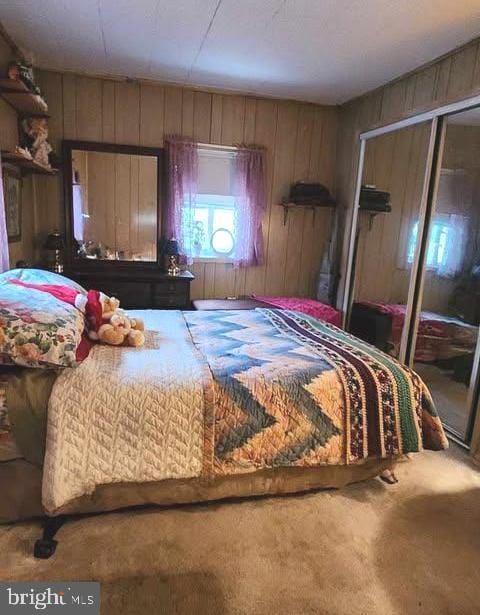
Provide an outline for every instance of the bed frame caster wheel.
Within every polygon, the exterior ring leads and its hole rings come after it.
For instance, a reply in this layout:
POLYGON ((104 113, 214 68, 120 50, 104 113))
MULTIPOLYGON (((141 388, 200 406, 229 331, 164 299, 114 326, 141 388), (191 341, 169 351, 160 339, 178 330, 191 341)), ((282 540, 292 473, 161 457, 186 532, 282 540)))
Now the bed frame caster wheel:
POLYGON ((57 532, 66 520, 66 516, 59 516, 46 518, 43 524, 43 534, 41 539, 37 539, 34 545, 34 557, 38 559, 48 559, 55 553, 58 541, 54 539, 57 532))
POLYGON ((53 539, 39 539, 35 541, 34 550, 34 557, 38 559, 47 559, 51 557, 55 552, 58 543, 59 542, 53 539))

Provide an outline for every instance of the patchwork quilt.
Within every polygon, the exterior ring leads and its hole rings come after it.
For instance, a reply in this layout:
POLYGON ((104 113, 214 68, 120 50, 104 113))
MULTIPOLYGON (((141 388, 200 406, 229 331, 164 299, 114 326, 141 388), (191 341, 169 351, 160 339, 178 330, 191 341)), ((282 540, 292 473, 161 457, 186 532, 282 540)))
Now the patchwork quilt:
POLYGON ((390 457, 425 448, 442 449, 448 444, 428 391, 419 377, 394 359, 331 325, 289 310, 261 309, 193 312, 153 311, 131 312, 144 318, 147 330, 145 348, 96 347, 80 366, 63 370, 54 385, 49 402, 47 441, 43 483, 43 505, 52 514, 77 497, 93 493, 98 485, 117 482, 144 482, 180 478, 224 476, 283 466, 307 466, 360 463, 368 458, 390 457))
POLYGON ((289 310, 259 309, 248 311, 204 311, 184 313, 194 342, 206 358, 213 376, 215 418, 213 472, 217 474, 248 472, 267 467, 355 463, 370 457, 394 456, 427 448, 436 449, 446 448, 448 444, 428 390, 418 375, 392 358, 334 326, 289 310))

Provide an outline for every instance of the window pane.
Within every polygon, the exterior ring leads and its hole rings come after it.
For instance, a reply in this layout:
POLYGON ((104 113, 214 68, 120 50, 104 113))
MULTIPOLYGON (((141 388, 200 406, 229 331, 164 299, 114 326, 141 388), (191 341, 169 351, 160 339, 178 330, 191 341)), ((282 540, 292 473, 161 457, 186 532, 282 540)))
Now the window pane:
POLYGON ((217 230, 223 227, 233 233, 234 229, 234 211, 230 209, 218 209, 218 208, 214 210, 213 223, 213 231, 217 230))

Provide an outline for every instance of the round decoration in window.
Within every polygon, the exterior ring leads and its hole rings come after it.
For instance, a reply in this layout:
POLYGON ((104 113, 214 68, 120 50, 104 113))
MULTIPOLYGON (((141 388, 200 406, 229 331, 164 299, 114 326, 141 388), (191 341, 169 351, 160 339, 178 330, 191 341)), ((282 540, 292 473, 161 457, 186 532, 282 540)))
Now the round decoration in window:
POLYGON ((219 228, 212 234, 211 239, 211 247, 214 252, 219 255, 225 256, 229 256, 233 252, 235 244, 233 235, 228 229, 224 228, 219 228))

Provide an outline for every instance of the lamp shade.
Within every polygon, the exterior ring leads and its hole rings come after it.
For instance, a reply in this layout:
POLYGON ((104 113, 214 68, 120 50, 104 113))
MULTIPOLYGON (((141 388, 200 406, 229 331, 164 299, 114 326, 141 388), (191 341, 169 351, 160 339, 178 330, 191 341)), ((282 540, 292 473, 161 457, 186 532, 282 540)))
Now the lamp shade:
POLYGON ((166 241, 165 246, 165 254, 168 256, 178 256, 179 254, 178 241, 175 239, 171 239, 166 241))
POLYGON ((47 236, 45 244, 45 249, 50 250, 64 250, 64 243, 62 235, 57 231, 55 230, 47 236))

